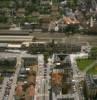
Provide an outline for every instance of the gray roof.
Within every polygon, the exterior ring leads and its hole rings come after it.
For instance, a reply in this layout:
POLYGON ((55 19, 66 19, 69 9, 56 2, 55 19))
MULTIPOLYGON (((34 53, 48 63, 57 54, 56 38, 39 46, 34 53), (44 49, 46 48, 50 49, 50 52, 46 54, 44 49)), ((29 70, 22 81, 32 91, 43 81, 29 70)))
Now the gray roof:
POLYGON ((94 80, 92 75, 86 75, 86 83, 88 87, 93 88, 97 88, 97 85, 94 80))
POLYGON ((8 43, 0 43, 0 47, 8 47, 8 43))

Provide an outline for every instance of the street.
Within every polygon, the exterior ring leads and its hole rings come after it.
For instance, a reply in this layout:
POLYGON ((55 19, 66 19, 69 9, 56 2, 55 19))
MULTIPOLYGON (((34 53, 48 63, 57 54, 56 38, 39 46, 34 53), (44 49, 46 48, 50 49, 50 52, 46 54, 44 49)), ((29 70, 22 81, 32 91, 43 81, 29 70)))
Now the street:
POLYGON ((70 57, 71 62, 71 66, 73 70, 73 78, 75 85, 75 94, 74 92, 75 96, 75 100, 83 100, 83 97, 82 97, 79 85, 79 82, 84 79, 85 73, 80 72, 76 63, 76 58, 81 58, 79 57, 83 58, 81 57, 86 57, 89 55, 85 53, 79 53, 77 54, 71 54, 70 57), (80 74, 80 75, 79 76, 79 74, 80 74))
POLYGON ((49 82, 50 77, 49 79, 50 67, 50 63, 49 63, 46 65, 44 65, 44 56, 42 55, 38 55, 38 70, 36 80, 35 92, 35 96, 34 100, 38 100, 36 99, 41 100, 49 100, 49 87, 50 89, 49 82))
POLYGON ((3 100, 5 92, 6 85, 8 80, 7 76, 6 78, 4 78, 1 91, 0 96, 0 100, 3 100))
POLYGON ((16 71, 14 75, 12 84, 9 96, 8 100, 13 100, 14 98, 16 85, 18 76, 20 70, 22 65, 22 61, 20 60, 22 60, 21 55, 17 58, 16 71))

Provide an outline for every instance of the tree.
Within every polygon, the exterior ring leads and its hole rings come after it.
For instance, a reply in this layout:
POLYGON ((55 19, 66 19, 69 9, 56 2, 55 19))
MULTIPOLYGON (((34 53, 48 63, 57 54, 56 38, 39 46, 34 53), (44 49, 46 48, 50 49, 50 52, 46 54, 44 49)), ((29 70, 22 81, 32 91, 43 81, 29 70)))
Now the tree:
POLYGON ((44 59, 46 63, 48 61, 49 53, 50 52, 44 52, 44 59))
POLYGON ((70 6, 72 8, 76 6, 77 5, 77 1, 79 0, 68 0, 68 6, 70 6))
POLYGON ((10 62, 8 60, 4 60, 4 65, 6 66, 10 66, 10 62))
POLYGON ((97 59, 97 47, 93 47, 90 52, 89 54, 89 58, 96 59, 97 59))
POLYGON ((8 18, 4 16, 0 16, 0 22, 2 23, 6 23, 8 19, 8 18))

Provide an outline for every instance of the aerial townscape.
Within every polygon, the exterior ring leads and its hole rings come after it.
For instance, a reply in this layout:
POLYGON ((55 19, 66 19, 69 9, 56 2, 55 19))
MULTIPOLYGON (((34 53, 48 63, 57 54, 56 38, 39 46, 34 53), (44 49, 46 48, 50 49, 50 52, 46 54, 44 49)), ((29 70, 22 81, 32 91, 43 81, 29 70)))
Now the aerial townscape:
POLYGON ((97 100, 97 0, 0 0, 0 100, 97 100))

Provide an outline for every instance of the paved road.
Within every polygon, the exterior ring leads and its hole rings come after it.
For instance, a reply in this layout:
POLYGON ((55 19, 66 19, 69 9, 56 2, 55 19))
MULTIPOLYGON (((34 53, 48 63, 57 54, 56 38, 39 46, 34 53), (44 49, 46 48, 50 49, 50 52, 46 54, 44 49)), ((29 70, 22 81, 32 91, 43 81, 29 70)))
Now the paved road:
POLYGON ((21 36, 17 35, 19 36, 14 35, 16 36, 13 35, 9 36, 9 35, 4 36, 6 35, 2 35, 1 37, 0 35, 0 41, 12 41, 10 42, 16 41, 25 42, 23 41, 28 42, 32 42, 33 36, 21 36))
POLYGON ((75 88, 76 86, 75 90, 76 88, 75 96, 75 100, 83 100, 83 98, 81 94, 81 92, 79 86, 79 82, 83 79, 85 74, 84 73, 80 73, 80 75, 77 73, 80 72, 77 66, 76 62, 76 58, 78 58, 82 57, 80 58, 85 57, 89 55, 85 53, 80 53, 78 54, 71 54, 70 57, 71 62, 71 66, 73 70, 73 80, 75 80, 75 88))
POLYGON ((21 55, 21 58, 25 58, 29 57, 27 58, 31 57, 29 58, 38 57, 35 55, 28 54, 22 51, 18 52, 20 53, 13 53, 15 52, 10 53, 8 52, 0 52, 0 58, 7 58, 5 59, 12 57, 10 58, 16 57, 16 58, 20 56, 21 55), (22 53, 22 55, 20 54, 22 53))
POLYGON ((22 60, 21 55, 17 57, 17 58, 16 71, 14 75, 12 85, 9 96, 8 100, 13 100, 14 99, 15 91, 16 84, 19 72, 21 68, 22 62, 22 60))
POLYGON ((5 89, 7 84, 8 78, 6 76, 3 81, 2 87, 0 95, 0 100, 4 100, 3 99, 5 93, 5 89))
POLYGON ((48 63, 46 67, 46 65, 44 65, 44 56, 42 55, 38 55, 38 70, 36 80, 35 92, 35 96, 34 100, 50 100, 49 97, 49 87, 50 89, 49 84, 49 76, 50 68, 49 70, 50 67, 48 63))
POLYGON ((0 35, 17 35, 15 34, 20 35, 25 35, 29 34, 30 30, 9 30, 5 29, 3 30, 4 29, 0 30, 0 35))
POLYGON ((35 95, 34 100, 39 100, 37 99, 42 100, 43 100, 43 85, 44 87, 43 81, 44 83, 43 78, 44 80, 43 72, 44 60, 44 56, 42 55, 38 55, 38 70, 36 78, 36 82, 35 91, 35 95))

